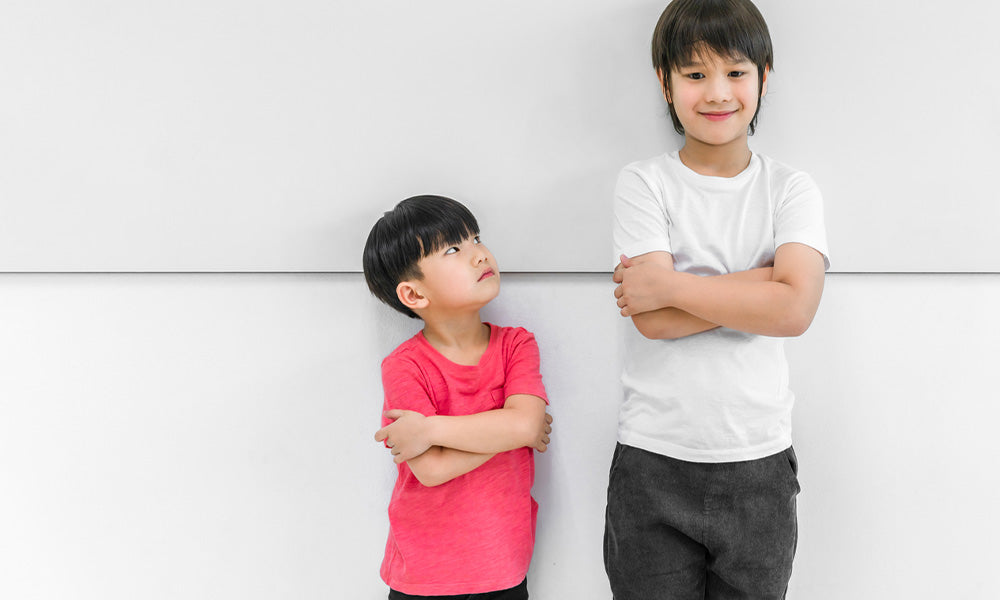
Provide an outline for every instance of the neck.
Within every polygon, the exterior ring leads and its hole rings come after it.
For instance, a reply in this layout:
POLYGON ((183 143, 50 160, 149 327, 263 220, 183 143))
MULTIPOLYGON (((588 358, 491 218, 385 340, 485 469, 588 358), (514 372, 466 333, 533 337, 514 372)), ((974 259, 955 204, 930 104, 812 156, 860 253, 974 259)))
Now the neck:
POLYGON ((451 316, 445 319, 437 319, 425 320, 423 334, 432 347, 450 360, 460 364, 478 364, 479 360, 489 344, 490 334, 490 327, 482 322, 477 311, 476 313, 462 316, 451 316))
POLYGON ((679 152, 679 157, 683 164, 697 173, 708 176, 725 177, 734 177, 746 169, 750 162, 752 154, 745 138, 723 146, 715 146, 688 138, 679 152))

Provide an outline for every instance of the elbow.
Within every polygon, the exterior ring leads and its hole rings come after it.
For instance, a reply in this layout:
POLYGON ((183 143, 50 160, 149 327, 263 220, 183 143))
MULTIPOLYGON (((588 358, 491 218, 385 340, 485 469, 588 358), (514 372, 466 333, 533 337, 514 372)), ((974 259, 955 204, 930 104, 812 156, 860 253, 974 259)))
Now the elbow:
POLYGON ((668 332, 653 328, 637 328, 640 333, 646 338, 651 340, 674 339, 668 332))
POLYGON ((420 483, 425 487, 436 487, 446 482, 446 480, 439 478, 422 478, 418 476, 417 478, 420 483))
POLYGON ((794 311, 788 311, 779 326, 779 337, 798 337, 802 335, 807 331, 813 320, 814 312, 794 311))
POLYGON ((669 327, 665 324, 656 322, 650 319, 642 318, 642 314, 632 317, 633 323, 639 333, 648 339, 653 340, 675 339, 679 336, 669 327))
POLYGON ((448 480, 443 477, 442 473, 437 472, 433 469, 425 469, 413 470, 411 469, 415 477, 422 486, 429 487, 436 487, 444 483, 448 480))
POLYGON ((406 463, 413 475, 422 486, 429 487, 435 487, 447 482, 451 478, 446 471, 446 463, 441 459, 440 452, 441 448, 433 447, 421 455, 406 463))

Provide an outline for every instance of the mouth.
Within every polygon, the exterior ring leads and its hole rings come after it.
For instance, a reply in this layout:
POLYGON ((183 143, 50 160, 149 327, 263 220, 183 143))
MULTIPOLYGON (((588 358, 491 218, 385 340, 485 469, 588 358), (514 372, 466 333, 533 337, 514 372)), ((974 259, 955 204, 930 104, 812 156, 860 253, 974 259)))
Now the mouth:
POLYGON ((482 281, 488 278, 496 276, 495 275, 495 273, 493 269, 488 269, 482 273, 478 280, 478 281, 482 281))
POLYGON ((703 116, 709 120, 714 121, 723 121, 727 119, 731 116, 737 112, 734 110, 732 111, 723 111, 705 112, 699 113, 703 116))

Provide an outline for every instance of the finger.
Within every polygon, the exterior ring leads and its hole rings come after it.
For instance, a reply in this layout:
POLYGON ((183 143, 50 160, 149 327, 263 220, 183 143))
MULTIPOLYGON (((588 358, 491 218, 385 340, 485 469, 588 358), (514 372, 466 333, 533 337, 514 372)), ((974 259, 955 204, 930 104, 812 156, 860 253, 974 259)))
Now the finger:
POLYGON ((619 285, 614 291, 614 296, 617 298, 621 298, 624 294, 623 286, 619 285))
POLYGON ((553 421, 553 417, 548 413, 545 414, 545 419, 546 423, 551 424, 553 421))
POLYGON ((622 308, 620 312, 621 316, 626 317, 630 315, 628 307, 627 306, 623 308, 622 308))
POLYGON ((624 268, 630 268, 633 264, 632 259, 631 259, 623 254, 620 257, 620 262, 624 268))
POLYGON ((383 415, 384 417, 392 420, 396 420, 400 418, 404 413, 404 411, 400 409, 392 409, 384 412, 383 415))
POLYGON ((619 298, 616 303, 619 308, 623 308, 627 306, 628 302, 623 298, 619 298))
POLYGON ((384 427, 376 432, 374 437, 375 441, 380 442, 385 440, 388 436, 384 427))
POLYGON ((552 427, 548 425, 545 428, 545 433, 547 434, 551 434, 552 430, 552 427))

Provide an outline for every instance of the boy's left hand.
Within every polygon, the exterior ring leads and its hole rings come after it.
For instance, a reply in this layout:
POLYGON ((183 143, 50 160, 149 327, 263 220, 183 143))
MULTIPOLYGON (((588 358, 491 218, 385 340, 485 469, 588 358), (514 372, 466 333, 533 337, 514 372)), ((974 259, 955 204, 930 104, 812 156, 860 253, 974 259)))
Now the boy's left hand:
POLYGON ((394 409, 385 412, 383 416, 394 421, 377 431, 375 435, 375 441, 384 442, 390 449, 396 465, 416 457, 427 451, 432 445, 429 441, 425 425, 426 416, 414 411, 394 409))
POLYGON ((622 254, 620 265, 614 270, 613 281, 620 284, 614 292, 621 315, 627 317, 669 306, 668 293, 671 288, 670 276, 674 273, 672 256, 665 252, 653 252, 630 258, 622 254))

